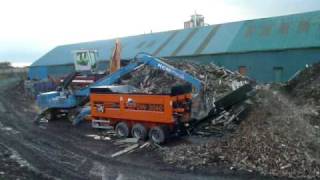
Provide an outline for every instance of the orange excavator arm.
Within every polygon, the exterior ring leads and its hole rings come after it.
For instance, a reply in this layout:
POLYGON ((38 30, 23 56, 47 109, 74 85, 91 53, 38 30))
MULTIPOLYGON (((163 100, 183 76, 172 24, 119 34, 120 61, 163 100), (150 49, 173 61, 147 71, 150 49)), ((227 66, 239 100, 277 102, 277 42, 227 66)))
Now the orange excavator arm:
POLYGON ((110 68, 110 73, 112 73, 120 69, 121 53, 121 44, 119 40, 117 38, 115 45, 114 51, 113 52, 112 57, 110 61, 110 65, 109 68, 110 66, 109 70, 110 68))

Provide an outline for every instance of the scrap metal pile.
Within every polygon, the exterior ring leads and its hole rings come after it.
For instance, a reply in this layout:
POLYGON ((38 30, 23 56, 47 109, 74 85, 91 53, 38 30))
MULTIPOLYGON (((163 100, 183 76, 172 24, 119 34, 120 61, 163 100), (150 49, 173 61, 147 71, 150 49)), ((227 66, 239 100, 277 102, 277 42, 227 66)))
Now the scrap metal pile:
MULTIPOLYGON (((201 118, 207 115, 210 110, 214 107, 214 102, 218 100, 234 90, 245 84, 249 82, 249 79, 236 72, 233 72, 213 64, 201 64, 193 63, 189 61, 186 64, 186 61, 171 61, 163 59, 161 60, 181 70, 185 71, 195 77, 202 81, 204 87, 201 93, 197 98, 193 99, 193 117, 197 118, 201 118)), ((130 77, 122 78, 121 84, 128 84, 140 89, 143 93, 162 94, 171 93, 171 88, 178 85, 183 85, 187 83, 180 79, 176 78, 169 74, 161 70, 152 68, 148 66, 144 66, 144 67, 130 74, 130 77)))

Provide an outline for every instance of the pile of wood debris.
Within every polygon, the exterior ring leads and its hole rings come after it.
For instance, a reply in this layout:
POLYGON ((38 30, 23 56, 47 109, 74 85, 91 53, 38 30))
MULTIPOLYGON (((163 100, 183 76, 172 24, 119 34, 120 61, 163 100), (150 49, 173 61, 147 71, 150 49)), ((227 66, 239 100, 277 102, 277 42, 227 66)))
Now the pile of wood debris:
MULTIPOLYGON (((309 118, 314 116, 313 108, 308 108, 308 106, 296 104, 295 100, 289 98, 281 92, 267 86, 263 86, 257 92, 257 94, 253 101, 252 109, 237 128, 233 132, 218 138, 213 137, 206 141, 199 140, 197 143, 191 142, 164 148, 159 151, 159 155, 163 158, 164 161, 182 168, 193 169, 204 167, 217 166, 223 166, 233 169, 245 170, 251 172, 258 172, 262 174, 275 176, 299 178, 320 178, 320 157, 319 153, 320 145, 320 138, 319 127, 309 123, 309 118)), ((218 100, 250 80, 235 72, 229 71, 211 64, 207 65, 203 65, 192 63, 165 61, 170 64, 185 71, 201 80, 204 87, 200 101, 204 103, 192 108, 201 115, 197 117, 200 117, 207 114, 217 100, 218 100)), ((138 88, 145 93, 169 93, 172 86, 186 84, 181 80, 176 78, 162 71, 155 69, 146 66, 131 74, 131 78, 122 79, 122 84, 128 84, 138 88)), ((313 69, 309 69, 297 76, 297 80, 291 81, 290 84, 292 94, 303 94, 298 87, 305 90, 304 97, 311 96, 309 101, 315 102, 320 99, 317 93, 319 88, 319 75, 315 75, 317 71, 313 69), (310 82, 306 80, 312 81, 313 85, 306 89, 302 82, 310 82)), ((208 123, 208 129, 217 127, 212 127, 208 123)))
POLYGON ((301 71, 299 71, 293 79, 289 81, 286 87, 289 92, 294 96, 298 97, 303 101, 307 101, 312 105, 320 106, 320 63, 309 66, 301 71))
POLYGON ((298 73, 297 74, 292 80, 290 80, 286 86, 286 89, 292 97, 296 99, 296 104, 305 104, 312 108, 314 111, 313 120, 312 118, 311 122, 313 125, 320 126, 320 63, 317 63, 306 68, 298 73))
MULTIPOLYGON (((184 71, 197 78, 202 82, 203 89, 197 99, 193 99, 193 117, 198 118, 204 117, 211 110, 214 105, 214 102, 218 100, 234 90, 249 82, 248 78, 236 72, 231 71, 217 66, 213 64, 201 64, 193 63, 189 61, 186 64, 186 61, 172 61, 163 59, 161 60, 179 69, 184 71)), ((171 88, 178 85, 182 85, 186 84, 186 82, 163 71, 158 69, 155 69, 149 66, 145 66, 130 74, 130 77, 125 77, 121 79, 121 84, 131 85, 139 89, 144 93, 161 94, 167 94, 171 93, 171 88)))
POLYGON ((233 169, 245 170, 250 172, 255 171, 267 175, 297 178, 320 178, 320 158, 319 153, 320 145, 319 130, 310 124, 306 119, 311 112, 309 109, 297 106, 279 92, 268 89, 259 90, 254 100, 254 105, 252 110, 239 126, 233 134, 219 138, 214 138, 204 143, 188 143, 168 148, 160 152, 164 160, 179 167, 191 169, 212 166, 224 166, 233 169))

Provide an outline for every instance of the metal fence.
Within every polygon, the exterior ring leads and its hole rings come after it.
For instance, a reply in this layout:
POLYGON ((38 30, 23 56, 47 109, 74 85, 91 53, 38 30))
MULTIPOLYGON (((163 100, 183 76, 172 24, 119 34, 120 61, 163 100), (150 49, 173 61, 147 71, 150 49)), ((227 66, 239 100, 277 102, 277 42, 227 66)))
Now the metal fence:
POLYGON ((0 69, 0 74, 8 74, 23 73, 27 73, 28 72, 28 68, 11 68, 7 69, 0 69))
POLYGON ((25 92, 29 94, 29 96, 34 96, 34 97, 40 93, 52 91, 56 89, 57 87, 58 86, 54 83, 49 81, 42 80, 44 81, 39 81, 27 80, 23 82, 25 83, 24 84, 25 92))
POLYGON ((19 77, 10 77, 12 78, 0 79, 0 91, 13 87, 22 79, 19 77))

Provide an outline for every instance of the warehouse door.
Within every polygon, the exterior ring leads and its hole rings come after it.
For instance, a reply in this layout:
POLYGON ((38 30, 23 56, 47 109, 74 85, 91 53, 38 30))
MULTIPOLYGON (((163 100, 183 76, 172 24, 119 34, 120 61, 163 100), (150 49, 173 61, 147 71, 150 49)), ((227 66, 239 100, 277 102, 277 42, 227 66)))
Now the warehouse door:
POLYGON ((274 82, 279 83, 279 82, 283 82, 283 70, 284 72, 283 67, 275 67, 273 68, 274 78, 274 82))
POLYGON ((239 66, 239 73, 242 75, 246 76, 247 74, 247 70, 246 66, 239 66))

